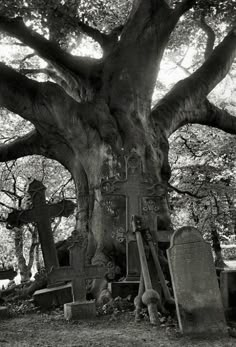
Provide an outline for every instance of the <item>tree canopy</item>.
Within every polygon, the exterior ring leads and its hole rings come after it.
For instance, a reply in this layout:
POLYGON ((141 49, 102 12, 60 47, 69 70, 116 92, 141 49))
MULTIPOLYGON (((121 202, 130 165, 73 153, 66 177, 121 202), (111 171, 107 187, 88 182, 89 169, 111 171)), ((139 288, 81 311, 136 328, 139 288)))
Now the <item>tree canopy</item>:
MULTIPOLYGON (((110 252, 104 250, 120 246, 112 243, 103 226, 101 183, 104 163, 109 161, 110 168, 119 162, 119 157, 139 156, 148 181, 154 184, 160 197, 157 220, 158 230, 172 230, 167 196, 171 171, 169 156, 169 138, 180 128, 189 124, 197 124, 211 126, 236 135, 236 118, 223 101, 217 104, 210 94, 229 72, 231 80, 235 81, 236 29, 235 0, 225 1, 184 0, 180 1, 155 0, 109 1, 56 0, 46 1, 14 0, 0 5, 0 21, 1 43, 20 46, 22 56, 9 58, 6 64, 0 62, 0 106, 30 122, 32 126, 21 137, 0 146, 0 160, 3 162, 30 155, 41 155, 59 162, 69 171, 75 182, 78 209, 77 216, 77 232, 86 245, 88 232, 94 232, 96 244, 95 260, 110 252), (184 76, 167 86, 157 79, 161 74, 164 59, 174 60, 174 64, 184 72, 184 76), (99 47, 100 51, 86 57, 81 48, 88 36, 92 47, 99 47)), ((196 139, 201 139, 197 128, 192 128, 196 139)), ((190 148, 188 138, 181 138, 182 143, 190 148)))

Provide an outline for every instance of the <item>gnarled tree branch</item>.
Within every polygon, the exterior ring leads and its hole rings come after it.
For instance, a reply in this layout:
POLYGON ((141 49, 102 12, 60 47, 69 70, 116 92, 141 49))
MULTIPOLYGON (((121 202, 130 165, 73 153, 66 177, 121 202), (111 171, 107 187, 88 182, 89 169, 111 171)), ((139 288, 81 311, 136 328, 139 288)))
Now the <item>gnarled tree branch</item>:
POLYGON ((178 18, 184 14, 186 12, 193 7, 197 0, 182 0, 182 2, 176 5, 175 9, 174 10, 174 16, 176 16, 178 18))
POLYGON ((46 39, 26 26, 21 18, 16 18, 12 19, 0 16, 0 30, 18 39, 22 42, 36 51, 40 56, 53 64, 61 65, 65 67, 69 70, 79 75, 86 77, 91 73, 91 70, 97 60, 90 58, 76 57, 64 51, 56 44, 46 39))
POLYGON ((41 144, 41 136, 34 130, 27 134, 7 144, 1 144, 0 147, 0 162, 3 162, 18 159, 18 158, 30 155, 37 154, 41 154, 40 146, 41 144))
POLYGON ((200 22, 198 23, 201 29, 206 33, 207 37, 207 43, 204 55, 205 56, 205 60, 209 57, 212 52, 214 47, 215 39, 216 38, 214 30, 207 24, 204 16, 202 16, 200 22))
POLYGON ((195 117, 189 117, 188 122, 189 123, 194 123, 211 126, 224 131, 231 134, 236 134, 236 117, 230 114, 228 111, 221 109, 213 104, 207 100, 203 103, 202 112, 197 113, 199 114, 195 114, 195 117))
POLYGON ((191 123, 194 119, 198 120, 199 114, 207 116, 207 111, 206 107, 207 103, 206 97, 211 90, 226 76, 236 56, 236 29, 233 29, 215 49, 211 55, 199 69, 190 76, 185 79, 178 82, 172 89, 154 108, 151 114, 151 118, 154 122, 154 128, 156 124, 161 127, 166 134, 168 136, 184 124, 191 123))
POLYGON ((21 69, 20 72, 25 75, 29 74, 34 75, 40 74, 44 74, 49 77, 58 85, 70 96, 75 100, 79 102, 81 102, 81 88, 78 90, 76 87, 76 82, 74 83, 73 84, 74 80, 68 79, 66 80, 59 76, 56 72, 56 71, 49 68, 40 68, 36 69, 21 69))
POLYGON ((44 38, 44 37, 33 31, 24 24, 21 18, 12 19, 0 16, 0 31, 4 32, 18 39, 25 44, 33 49, 44 59, 52 64, 60 73, 67 82, 73 80, 73 84, 77 84, 77 89, 81 84, 86 89, 90 87, 89 81, 94 75, 98 76, 98 71, 100 68, 100 62, 95 59, 74 56, 64 51, 56 44, 44 38))
POLYGON ((25 119, 32 121, 33 117, 33 104, 37 93, 39 89, 39 83, 33 80, 31 80, 17 72, 13 69, 9 67, 2 63, 0 63, 0 105, 15 113, 21 115, 25 119))
POLYGON ((118 36, 121 32, 123 28, 123 26, 118 27, 113 30, 110 34, 105 34, 101 32, 97 29, 91 27, 84 23, 80 21, 77 24, 84 34, 85 34, 93 39, 97 42, 98 42, 101 47, 103 51, 103 55, 104 57, 108 55, 111 52, 115 45, 118 41, 118 36))

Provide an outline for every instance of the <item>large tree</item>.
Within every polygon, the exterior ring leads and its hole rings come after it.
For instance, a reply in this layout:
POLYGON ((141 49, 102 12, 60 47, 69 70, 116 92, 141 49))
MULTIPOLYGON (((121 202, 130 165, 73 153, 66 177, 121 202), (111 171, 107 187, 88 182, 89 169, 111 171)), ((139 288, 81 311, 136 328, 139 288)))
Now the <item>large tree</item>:
MULTIPOLYGON (((207 99, 208 95, 221 80, 225 77, 234 61, 236 52, 236 28, 232 27, 213 51, 214 38, 204 18, 212 12, 224 21, 228 17, 222 15, 226 9, 223 1, 201 1, 193 0, 171 1, 160 0, 106 1, 22 1, 17 0, 13 9, 7 2, 0 8, 4 14, 0 16, 0 31, 28 46, 49 64, 41 72, 47 73, 53 82, 39 82, 29 78, 2 63, 0 65, 0 105, 19 115, 33 124, 34 130, 22 137, 0 147, 0 161, 7 161, 30 155, 42 155, 60 162, 71 174, 74 180, 77 194, 77 222, 76 229, 82 243, 86 246, 88 238, 93 239, 96 249, 94 261, 108 261, 108 257, 119 245, 104 233, 102 219, 100 182, 104 162, 111 154, 124 156, 134 150, 141 158, 144 172, 148 172, 152 180, 160 185, 165 193, 161 199, 158 220, 158 229, 169 231, 172 227, 168 207, 167 188, 171 173, 168 157, 168 139, 171 134, 184 125, 191 123, 198 123, 218 128, 232 134, 236 134, 236 119, 226 111, 215 106, 207 99), (208 38, 205 60, 191 75, 178 83, 152 108, 152 97, 161 61, 171 35, 182 16, 186 16, 186 22, 199 20, 208 38), (99 59, 70 55, 66 40, 69 32, 79 36, 81 31, 99 43, 104 55, 99 59), (26 25, 33 10, 35 29, 26 25), (119 26, 115 28, 111 13, 118 12, 117 21, 119 26)), ((233 0, 228 2, 231 13, 236 8, 233 0)), ((182 33, 186 29, 181 18, 182 33)))

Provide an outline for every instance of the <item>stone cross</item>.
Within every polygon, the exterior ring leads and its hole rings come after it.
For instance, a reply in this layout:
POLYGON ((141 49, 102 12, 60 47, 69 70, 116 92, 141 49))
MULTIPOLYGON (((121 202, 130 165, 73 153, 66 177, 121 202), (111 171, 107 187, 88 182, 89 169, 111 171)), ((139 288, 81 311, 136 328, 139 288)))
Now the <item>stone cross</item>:
POLYGON ((178 321, 180 330, 183 334, 198 335, 221 334, 225 335, 227 330, 220 292, 213 260, 211 248, 210 244, 206 243, 198 230, 192 227, 182 227, 173 234, 170 247, 167 251, 172 283, 175 299, 178 321))
POLYGON ((65 304, 64 308, 65 310, 65 317, 68 319, 81 319, 90 318, 95 316, 95 305, 94 301, 86 301, 86 279, 92 279, 103 278, 107 271, 105 267, 94 265, 85 265, 85 249, 83 249, 77 240, 69 249, 70 255, 70 266, 65 266, 61 267, 53 268, 49 274, 48 278, 50 284, 54 284, 58 282, 72 281, 72 289, 73 303, 65 304))
POLYGON ((124 180, 114 180, 112 178, 102 182, 101 189, 104 199, 102 204, 105 205, 107 200, 117 197, 124 196, 126 200, 126 233, 127 275, 126 280, 139 280, 140 276, 140 265, 135 236, 132 234, 132 215, 137 215, 142 216, 146 214, 148 216, 147 223, 151 230, 157 230, 157 226, 156 219, 157 221, 158 203, 163 194, 163 189, 158 184, 154 184, 144 177, 141 160, 139 156, 133 151, 131 155, 125 158, 126 170, 126 176, 124 180))
POLYGON ((31 197, 33 206, 30 210, 14 211, 8 215, 7 225, 12 227, 15 226, 19 227, 20 226, 29 223, 37 223, 38 232, 44 260, 46 270, 49 271, 53 266, 55 267, 59 266, 57 255, 52 232, 50 219, 56 217, 63 216, 68 217, 74 211, 75 205, 74 203, 68 200, 64 200, 61 202, 54 204, 50 204, 46 203, 45 194, 46 187, 40 182, 36 180, 30 183, 28 191, 31 197))

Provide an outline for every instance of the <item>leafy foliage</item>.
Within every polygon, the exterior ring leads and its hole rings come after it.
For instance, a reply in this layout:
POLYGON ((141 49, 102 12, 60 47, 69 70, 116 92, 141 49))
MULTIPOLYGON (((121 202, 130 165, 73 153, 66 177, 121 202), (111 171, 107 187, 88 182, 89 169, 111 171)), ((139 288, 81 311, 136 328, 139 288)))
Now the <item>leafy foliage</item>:
POLYGON ((5 1, 0 7, 0 12, 9 17, 20 16, 35 28, 44 32, 44 34, 48 34, 51 39, 65 45, 68 40, 68 36, 73 34, 80 35, 80 30, 78 26, 79 21, 97 28, 105 32, 109 32, 116 26, 118 26, 123 23, 130 9, 131 1, 119 0, 114 1, 96 0, 87 1, 81 0, 29 0, 25 1, 21 0, 15 0, 13 1, 5 1))

